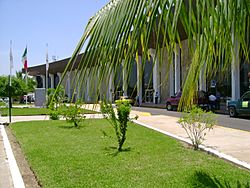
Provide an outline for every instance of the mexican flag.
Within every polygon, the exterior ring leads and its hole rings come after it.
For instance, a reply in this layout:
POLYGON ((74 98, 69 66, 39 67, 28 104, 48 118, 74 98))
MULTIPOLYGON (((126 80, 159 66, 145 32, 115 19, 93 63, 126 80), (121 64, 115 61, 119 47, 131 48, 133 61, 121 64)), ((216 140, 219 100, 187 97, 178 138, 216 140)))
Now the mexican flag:
POLYGON ((24 68, 26 71, 28 67, 27 62, 27 47, 26 47, 22 57, 22 61, 24 66, 24 68))

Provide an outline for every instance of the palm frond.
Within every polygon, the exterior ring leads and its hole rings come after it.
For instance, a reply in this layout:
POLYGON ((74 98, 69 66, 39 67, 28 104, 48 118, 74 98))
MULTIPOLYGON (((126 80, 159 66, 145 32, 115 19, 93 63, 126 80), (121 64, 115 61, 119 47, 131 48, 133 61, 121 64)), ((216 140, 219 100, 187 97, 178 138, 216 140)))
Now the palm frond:
MULTIPOLYGON (((159 61, 160 67, 167 67, 167 73, 172 63, 172 55, 177 44, 182 48, 183 40, 187 40, 188 44, 190 61, 186 64, 189 67, 186 78, 182 85, 183 89, 183 98, 181 102, 180 108, 188 104, 191 105, 198 82, 201 71, 205 67, 204 73, 208 79, 212 77, 215 69, 227 70, 232 61, 232 51, 234 44, 232 37, 238 42, 243 55, 249 60, 249 50, 250 4, 248 0, 215 0, 211 1, 197 0, 138 0, 134 1, 128 0, 112 0, 92 17, 91 17, 79 42, 69 62, 64 74, 68 71, 73 71, 72 67, 83 46, 86 45, 83 55, 77 70, 81 76, 75 76, 75 88, 80 85, 84 88, 86 77, 98 83, 92 84, 97 96, 101 94, 100 86, 107 85, 107 80, 111 72, 119 72, 121 66, 125 69, 130 69, 131 63, 138 59, 138 55, 142 55, 142 67, 145 67, 145 62, 150 59, 149 49, 152 48, 156 49, 156 55, 159 61), (167 66, 163 58, 165 51, 161 49, 166 49, 169 57, 167 66), (91 67, 92 71, 91 74, 87 71, 91 67)), ((168 79, 168 75, 164 78, 168 79)))

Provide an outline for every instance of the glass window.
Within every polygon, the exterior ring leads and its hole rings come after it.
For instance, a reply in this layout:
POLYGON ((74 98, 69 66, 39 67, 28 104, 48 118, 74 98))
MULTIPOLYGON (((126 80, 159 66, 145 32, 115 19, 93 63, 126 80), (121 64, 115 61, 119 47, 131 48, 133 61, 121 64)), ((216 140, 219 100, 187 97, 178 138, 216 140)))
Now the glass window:
POLYGON ((250 92, 245 93, 242 97, 242 100, 245 101, 250 101, 250 92))

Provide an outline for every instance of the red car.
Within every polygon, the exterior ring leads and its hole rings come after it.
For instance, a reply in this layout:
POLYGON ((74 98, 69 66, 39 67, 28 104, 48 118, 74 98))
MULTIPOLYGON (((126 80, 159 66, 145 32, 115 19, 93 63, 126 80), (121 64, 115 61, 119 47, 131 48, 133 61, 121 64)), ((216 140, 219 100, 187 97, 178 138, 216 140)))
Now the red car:
MULTIPOLYGON (((178 108, 178 104, 179 104, 182 93, 180 90, 175 96, 171 96, 171 97, 166 99, 166 108, 168 111, 175 110, 178 108)), ((202 108, 206 110, 210 109, 209 108, 209 104, 208 95, 205 91, 195 91, 197 92, 198 100, 195 100, 195 102, 193 102, 202 108)))

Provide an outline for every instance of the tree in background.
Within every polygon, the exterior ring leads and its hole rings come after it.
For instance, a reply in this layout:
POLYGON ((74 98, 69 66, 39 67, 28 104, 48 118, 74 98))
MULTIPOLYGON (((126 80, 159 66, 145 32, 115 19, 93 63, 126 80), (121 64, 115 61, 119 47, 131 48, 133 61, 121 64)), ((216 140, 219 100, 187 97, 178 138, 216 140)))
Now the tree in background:
MULTIPOLYGON (((26 90, 27 93, 34 92, 35 87, 36 85, 36 81, 30 77, 28 75, 27 79, 27 83, 26 90)), ((24 77, 21 71, 16 71, 16 78, 23 81, 25 84, 26 86, 26 80, 25 75, 24 77)))
MULTIPOLYGON (((12 77, 12 83, 11 92, 13 97, 15 98, 26 94, 26 88, 25 83, 15 77, 12 77)), ((8 91, 9 93, 9 78, 6 76, 1 76, 0 79, 0 96, 3 97, 7 97, 9 96, 8 91)))
MULTIPOLYGON (((27 79, 28 83, 28 85, 26 85, 25 78, 23 78, 21 72, 16 72, 16 76, 12 76, 11 80, 12 84, 11 91, 13 99, 14 98, 18 98, 29 93, 29 92, 33 92, 35 87, 36 82, 32 79, 28 77, 27 79)), ((9 93, 9 77, 7 76, 0 76, 0 96, 3 97, 7 97, 9 96, 8 91, 9 93)))

